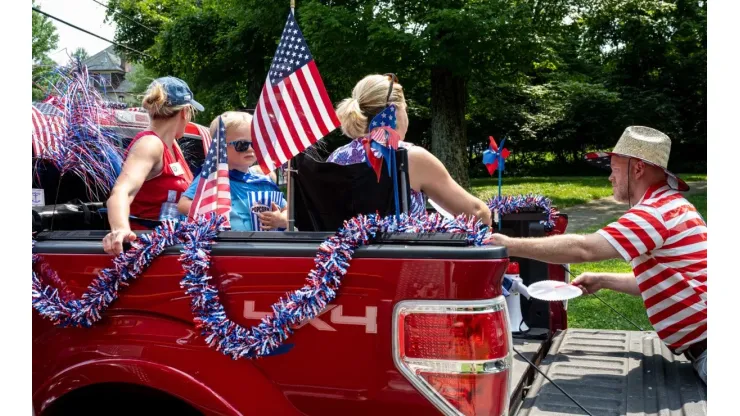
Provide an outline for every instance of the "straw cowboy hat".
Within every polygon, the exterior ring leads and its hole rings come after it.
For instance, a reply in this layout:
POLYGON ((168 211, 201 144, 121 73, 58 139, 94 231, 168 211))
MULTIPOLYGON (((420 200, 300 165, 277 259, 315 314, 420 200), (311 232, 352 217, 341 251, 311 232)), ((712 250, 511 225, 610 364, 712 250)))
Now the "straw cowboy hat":
POLYGON ((609 168, 611 155, 615 155, 638 159, 648 164, 661 168, 667 174, 667 181, 670 187, 679 191, 688 191, 689 187, 685 182, 667 169, 671 145, 671 140, 667 135, 653 128, 640 126, 631 126, 626 128, 612 152, 593 152, 585 155, 587 161, 604 168, 609 168))

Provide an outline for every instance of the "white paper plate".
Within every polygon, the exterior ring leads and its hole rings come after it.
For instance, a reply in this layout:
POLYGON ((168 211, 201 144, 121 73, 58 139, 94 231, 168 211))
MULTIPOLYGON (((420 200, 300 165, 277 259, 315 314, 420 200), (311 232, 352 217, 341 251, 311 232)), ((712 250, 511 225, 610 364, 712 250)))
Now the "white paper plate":
POLYGON ((534 298, 546 301, 560 301, 572 299, 580 296, 584 293, 577 287, 564 282, 551 280, 545 280, 529 285, 528 290, 530 296, 534 298))
POLYGON ((431 199, 428 199, 429 202, 434 208, 438 213, 447 218, 454 219, 454 216, 440 207, 437 203, 430 198, 431 199))

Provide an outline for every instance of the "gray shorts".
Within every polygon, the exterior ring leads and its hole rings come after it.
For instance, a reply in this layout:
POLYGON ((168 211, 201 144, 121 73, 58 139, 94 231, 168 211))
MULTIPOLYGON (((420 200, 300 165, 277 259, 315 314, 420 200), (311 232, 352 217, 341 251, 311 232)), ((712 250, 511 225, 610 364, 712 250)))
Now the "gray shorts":
POLYGON ((707 349, 695 359, 692 362, 693 366, 698 375, 705 384, 707 383, 707 349))

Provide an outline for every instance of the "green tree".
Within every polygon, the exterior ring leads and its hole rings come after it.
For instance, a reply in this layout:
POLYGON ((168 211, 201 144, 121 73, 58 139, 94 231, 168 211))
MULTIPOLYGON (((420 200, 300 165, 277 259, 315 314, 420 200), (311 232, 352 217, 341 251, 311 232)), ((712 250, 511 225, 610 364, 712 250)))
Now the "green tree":
MULTIPOLYGON (((50 52, 57 47, 58 39, 58 35, 56 32, 56 28, 49 18, 34 11, 32 11, 32 58, 34 63, 40 63, 48 54, 50 52)), ((35 4, 35 0, 32 1, 32 6, 41 9, 35 4)))
MULTIPOLYGON (((37 100, 42 98, 46 95, 46 91, 52 75, 51 71, 55 65, 54 61, 47 55, 57 47, 58 37, 54 24, 46 17, 32 10, 32 99, 37 100)), ((34 0, 32 3, 33 7, 38 7, 34 0)))
POLYGON ((143 94, 150 83, 158 77, 156 73, 142 64, 138 63, 132 65, 131 71, 127 74, 126 79, 133 84, 131 91, 134 94, 143 94))
POLYGON ((623 100, 620 118, 626 124, 644 124, 660 129, 672 137, 673 147, 671 161, 675 168, 682 170, 706 170, 706 44, 706 1, 675 0, 670 2, 655 0, 599 0, 584 15, 585 26, 584 37, 592 48, 600 48, 603 52, 600 56, 602 68, 601 75, 609 87, 619 93, 623 100))
POLYGON ((87 51, 83 48, 81 47, 76 48, 72 54, 71 53, 72 62, 81 61, 85 61, 90 56, 87 51))
MULTIPOLYGON (((469 174, 484 174, 480 159, 489 135, 506 139, 513 154, 507 169, 516 173, 531 173, 537 169, 549 174, 585 169, 580 163, 582 151, 610 147, 627 124, 647 124, 665 131, 673 137, 676 149, 689 149, 700 158, 706 151, 706 3, 686 1, 630 0, 461 0, 420 2, 407 0, 300 0, 295 13, 334 102, 348 96, 355 83, 366 74, 395 72, 403 85, 409 106, 410 128, 406 139, 431 149, 463 186, 469 174)), ((110 0, 109 17, 118 23, 117 40, 155 56, 150 60, 128 54, 154 73, 175 75, 187 80, 206 109, 198 121, 207 122, 216 114, 227 109, 254 108, 288 12, 288 1, 268 2, 253 0, 165 0, 110 0), (156 34, 130 21, 128 17, 156 30, 156 34)), ((347 140, 336 132, 327 139, 330 146, 347 140)), ((675 151, 672 161, 683 163, 675 151)))

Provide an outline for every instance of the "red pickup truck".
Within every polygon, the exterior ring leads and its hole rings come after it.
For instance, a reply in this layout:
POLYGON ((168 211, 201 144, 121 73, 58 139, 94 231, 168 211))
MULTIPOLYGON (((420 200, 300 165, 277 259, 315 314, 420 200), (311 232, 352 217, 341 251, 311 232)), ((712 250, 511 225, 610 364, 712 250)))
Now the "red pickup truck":
MULTIPOLYGON (((35 415, 75 414, 336 415, 505 415, 510 414, 535 415, 586 414, 535 372, 512 348, 537 364, 593 414, 611 415, 682 410, 687 414, 706 414, 706 388, 692 375, 690 365, 683 357, 673 358, 652 332, 567 330, 566 303, 522 300, 522 313, 530 330, 514 338, 510 332, 501 279, 510 260, 504 247, 470 247, 456 235, 388 234, 357 250, 339 294, 319 317, 303 323, 276 353, 256 360, 233 360, 208 346, 193 324, 189 298, 178 285, 183 275, 178 247, 171 247, 108 308, 102 320, 89 328, 58 328, 33 311, 33 402, 35 415)), ((264 233, 221 232, 212 253, 212 274, 229 317, 244 326, 255 326, 280 296, 303 285, 320 243, 333 233, 300 231, 264 233)), ((70 291, 79 296, 101 269, 111 266, 111 258, 102 251, 101 238, 106 234, 104 218, 95 210, 103 204, 93 201, 76 201, 65 204, 34 207, 35 248, 70 291), (54 231, 49 230, 49 218, 58 216, 54 231)), ((520 213, 503 218, 504 233, 531 236, 545 234, 538 213, 520 213)), ((544 279, 569 280, 562 267, 518 259, 525 285, 544 279)), ((553 232, 565 232, 568 216, 561 215, 553 232)))

